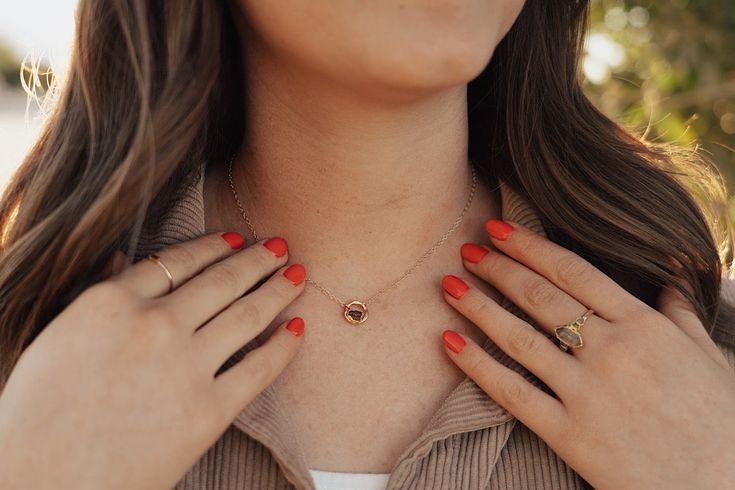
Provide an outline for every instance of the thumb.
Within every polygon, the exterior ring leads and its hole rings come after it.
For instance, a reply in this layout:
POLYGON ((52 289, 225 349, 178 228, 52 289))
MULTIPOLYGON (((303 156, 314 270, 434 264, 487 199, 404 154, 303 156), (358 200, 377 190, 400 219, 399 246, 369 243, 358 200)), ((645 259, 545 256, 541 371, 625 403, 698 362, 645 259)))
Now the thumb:
MULTIPOLYGON (((711 338, 696 314, 694 307, 674 285, 670 284, 664 286, 657 300, 657 309, 674 323, 706 353, 717 362, 730 369, 729 365, 727 361, 720 350, 711 338)), ((683 286, 692 293, 693 289, 687 283, 683 286)))

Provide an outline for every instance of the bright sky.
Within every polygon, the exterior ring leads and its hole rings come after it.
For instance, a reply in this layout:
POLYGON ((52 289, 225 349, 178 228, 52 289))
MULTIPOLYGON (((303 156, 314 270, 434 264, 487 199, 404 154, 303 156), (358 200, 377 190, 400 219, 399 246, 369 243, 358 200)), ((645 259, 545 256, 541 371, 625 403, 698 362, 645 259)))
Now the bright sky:
MULTIPOLYGON (((11 47, 19 58, 29 57, 28 61, 42 59, 45 64, 50 64, 61 77, 66 70, 74 31, 74 13, 77 0, 0 0, 0 39, 11 47)), ((31 117, 26 122, 25 115, 25 97, 23 93, 0 94, 0 190, 4 187, 9 177, 33 143, 40 126, 40 119, 31 117)))
POLYGON ((48 57, 58 70, 63 70, 68 60, 68 55, 74 32, 74 12, 77 0, 0 0, 0 37, 14 48, 21 59, 26 55, 32 55, 48 57))

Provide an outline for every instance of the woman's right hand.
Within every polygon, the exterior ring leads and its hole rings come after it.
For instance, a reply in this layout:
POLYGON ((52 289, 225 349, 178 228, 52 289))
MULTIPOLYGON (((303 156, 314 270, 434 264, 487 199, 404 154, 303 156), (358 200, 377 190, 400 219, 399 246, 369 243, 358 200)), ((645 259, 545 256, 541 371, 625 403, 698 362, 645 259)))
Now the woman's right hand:
MULTIPOLYGON (((12 372, 0 397, 0 488, 153 489, 171 488, 214 443, 245 406, 277 377, 296 354, 303 339, 280 325, 263 345, 247 353, 239 363, 215 377, 216 372, 228 358, 264 330, 304 289, 304 270, 300 263, 285 267, 288 257, 285 241, 277 237, 268 242, 280 255, 264 246, 265 239, 241 250, 243 237, 235 233, 213 233, 161 249, 157 254, 174 277, 174 290, 168 293, 169 281, 162 267, 150 260, 142 260, 85 290, 41 332, 23 353, 12 372), (242 295, 275 270, 273 275, 252 291, 242 295)), ((298 316, 291 327, 304 323, 298 316)))

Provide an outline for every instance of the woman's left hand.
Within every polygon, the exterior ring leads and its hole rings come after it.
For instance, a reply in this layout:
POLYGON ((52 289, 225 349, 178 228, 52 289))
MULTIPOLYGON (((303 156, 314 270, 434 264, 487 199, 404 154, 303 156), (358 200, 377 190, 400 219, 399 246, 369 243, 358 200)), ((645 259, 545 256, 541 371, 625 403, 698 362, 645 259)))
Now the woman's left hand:
POLYGON ((735 488, 735 373, 705 330, 691 306, 675 288, 665 287, 655 310, 631 294, 583 258, 515 222, 488 220, 486 227, 497 250, 468 243, 462 247, 465 268, 491 284, 553 336, 555 327, 575 320, 590 308, 594 310, 580 329, 584 345, 564 352, 543 334, 456 276, 444 276, 445 300, 484 331, 506 353, 528 369, 553 390, 558 399, 535 387, 519 374, 498 362, 469 338, 446 330, 443 334, 448 355, 483 390, 538 435, 581 476, 596 488, 735 488))

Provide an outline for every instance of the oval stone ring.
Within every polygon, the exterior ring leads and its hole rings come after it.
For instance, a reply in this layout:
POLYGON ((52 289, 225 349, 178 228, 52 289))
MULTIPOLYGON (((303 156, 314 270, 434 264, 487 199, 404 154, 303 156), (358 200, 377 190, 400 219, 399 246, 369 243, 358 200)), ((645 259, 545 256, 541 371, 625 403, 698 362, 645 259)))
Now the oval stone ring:
POLYGON ((578 317, 571 323, 555 327, 555 333, 556 337, 559 341, 559 348, 565 352, 570 348, 578 348, 583 346, 583 342, 581 334, 579 330, 589 316, 595 312, 591 309, 588 309, 584 315, 578 317))

